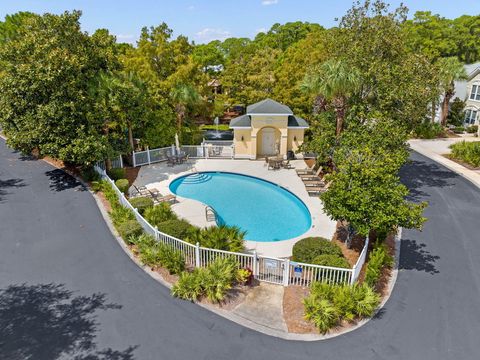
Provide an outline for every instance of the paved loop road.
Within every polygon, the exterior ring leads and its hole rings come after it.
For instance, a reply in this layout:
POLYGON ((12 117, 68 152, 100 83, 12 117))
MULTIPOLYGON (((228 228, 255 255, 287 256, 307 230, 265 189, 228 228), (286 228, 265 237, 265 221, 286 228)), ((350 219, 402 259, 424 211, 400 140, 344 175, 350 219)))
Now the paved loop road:
POLYGON ((480 192, 465 180, 422 156, 413 153, 412 161, 402 172, 403 181, 412 189, 412 197, 430 202, 426 215, 429 219, 423 232, 403 231, 399 277, 391 298, 378 316, 358 330, 329 340, 311 343, 285 341, 257 333, 224 319, 193 304, 172 298, 168 290, 150 278, 127 257, 109 232, 90 193, 74 180, 43 162, 24 158, 6 147, 0 139, 0 358, 5 359, 97 359, 266 359, 478 359, 480 338, 480 192))

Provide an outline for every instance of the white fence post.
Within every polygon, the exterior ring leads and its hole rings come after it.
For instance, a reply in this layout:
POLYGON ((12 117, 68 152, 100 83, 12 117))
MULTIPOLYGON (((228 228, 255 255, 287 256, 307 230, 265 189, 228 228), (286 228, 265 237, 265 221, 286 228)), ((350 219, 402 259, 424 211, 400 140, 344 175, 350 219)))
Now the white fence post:
POLYGON ((155 238, 158 242, 159 240, 159 235, 158 226, 155 225, 155 238))
POLYGON ((254 250, 253 255, 253 268, 252 270, 254 278, 256 278, 258 274, 258 267, 257 260, 258 262, 257 254, 256 250, 254 250))
POLYGON ((148 147, 147 148, 147 157, 148 163, 150 166, 151 162, 150 155, 150 151, 148 147))
POLYGON ((136 167, 136 163, 135 152, 133 149, 132 153, 132 157, 133 167, 136 167))
POLYGON ((288 286, 289 284, 289 279, 290 265, 290 261, 291 260, 287 259, 284 261, 283 282, 283 286, 288 286))
POLYGON ((200 245, 197 241, 195 248, 195 267, 199 268, 201 266, 200 261, 200 245))
POLYGON ((120 163, 120 167, 123 168, 123 162, 122 155, 119 155, 120 163))

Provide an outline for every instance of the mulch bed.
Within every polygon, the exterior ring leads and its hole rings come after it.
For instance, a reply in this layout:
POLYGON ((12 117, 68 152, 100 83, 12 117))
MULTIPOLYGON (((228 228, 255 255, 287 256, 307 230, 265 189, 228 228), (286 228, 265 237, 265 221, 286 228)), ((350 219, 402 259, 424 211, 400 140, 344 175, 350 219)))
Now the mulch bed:
POLYGON ((463 161, 454 157, 450 154, 443 154, 442 156, 450 160, 455 162, 460 165, 461 165, 470 170, 472 170, 476 171, 480 170, 480 167, 475 167, 466 162, 463 161))
POLYGON ((284 320, 287 326, 289 332, 293 333, 302 334, 318 333, 318 331, 314 324, 304 319, 304 312, 303 299, 309 295, 309 289, 301 286, 289 286, 284 288, 283 309, 284 320))
POLYGON ((140 170, 140 167, 125 167, 126 177, 129 182, 129 186, 131 186, 133 184, 137 177, 140 170))

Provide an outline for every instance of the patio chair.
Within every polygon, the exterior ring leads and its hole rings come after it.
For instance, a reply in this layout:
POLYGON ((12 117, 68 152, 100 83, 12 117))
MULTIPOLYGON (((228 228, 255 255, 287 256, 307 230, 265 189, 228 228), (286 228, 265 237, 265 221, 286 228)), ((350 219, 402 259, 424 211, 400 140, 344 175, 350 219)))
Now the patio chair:
POLYGON ((149 196, 150 194, 148 189, 144 186, 140 186, 132 185, 132 186, 134 190, 131 195, 132 197, 139 196, 149 196))
POLYGON ((290 162, 290 160, 285 160, 287 161, 283 161, 282 164, 283 168, 286 169, 293 169, 293 167, 290 162))
POLYGON ((296 170, 297 175, 303 175, 314 174, 314 169, 313 171, 314 166, 311 167, 311 168, 297 169, 296 170))
POLYGON ((172 156, 168 155, 167 156, 167 165, 174 166, 176 163, 176 158, 172 156))
POLYGON ((175 203, 176 201, 176 196, 172 195, 162 195, 161 193, 157 192, 158 193, 152 194, 152 199, 153 199, 155 204, 159 204, 163 202, 175 203))
POLYGON ((323 178, 319 175, 321 174, 323 169, 322 166, 320 166, 315 173, 307 174, 299 174, 299 176, 302 180, 314 180, 321 179, 323 178))

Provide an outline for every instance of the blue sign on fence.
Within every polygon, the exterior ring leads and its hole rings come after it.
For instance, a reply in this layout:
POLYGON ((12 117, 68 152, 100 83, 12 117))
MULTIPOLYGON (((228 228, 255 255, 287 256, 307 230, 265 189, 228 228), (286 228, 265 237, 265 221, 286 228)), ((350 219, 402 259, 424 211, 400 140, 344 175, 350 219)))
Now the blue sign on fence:
POLYGON ((297 266, 294 267, 294 276, 297 277, 301 277, 302 273, 302 267, 297 265, 297 266))

